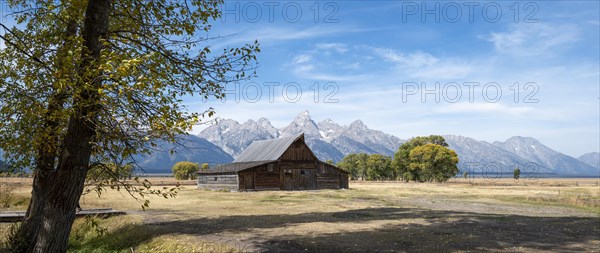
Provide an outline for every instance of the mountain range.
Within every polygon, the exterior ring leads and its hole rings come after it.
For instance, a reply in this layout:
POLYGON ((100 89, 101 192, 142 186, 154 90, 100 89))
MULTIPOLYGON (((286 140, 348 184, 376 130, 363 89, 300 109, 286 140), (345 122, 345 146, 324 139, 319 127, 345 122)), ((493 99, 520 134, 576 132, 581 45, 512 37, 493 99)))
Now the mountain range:
MULTIPOLYGON (((201 131, 197 136, 193 135, 181 136, 180 145, 159 143, 160 148, 149 155, 135 157, 136 162, 148 173, 170 173, 171 168, 176 162, 183 161, 214 164, 229 163, 243 152, 253 141, 279 138, 304 133, 306 142, 319 159, 338 162, 347 154, 354 153, 383 154, 391 157, 401 144, 406 141, 390 134, 368 128, 361 120, 357 120, 348 125, 340 125, 329 119, 316 123, 307 110, 297 115, 289 125, 281 128, 274 127, 268 119, 248 120, 242 123, 229 119, 220 119, 214 124, 201 131)), ((483 173, 511 173, 517 166, 525 176, 534 173, 543 173, 567 176, 600 176, 600 154, 596 152, 585 154, 577 159, 551 149, 533 138, 516 136, 503 141, 488 142, 458 135, 443 135, 446 141, 459 157, 459 168, 463 171, 469 171, 483 173)), ((0 159, 0 166, 4 163, 0 159)))
MULTIPOLYGON (((182 135, 178 137, 177 144, 162 142, 157 142, 157 148, 149 155, 136 155, 133 159, 142 169, 141 173, 171 173, 171 169, 175 163, 182 161, 190 161, 198 163, 208 163, 210 166, 219 164, 228 163, 233 161, 233 157, 224 151, 219 147, 211 143, 205 139, 194 135, 182 135), (172 149, 174 152, 170 153, 172 149)), ((0 165, 0 169, 4 168, 6 164, 4 161, 0 160, 0 165)), ((0 158, 3 158, 3 152, 0 148, 0 158)))
MULTIPOLYGON (((345 155, 352 153, 365 153, 372 154, 377 153, 392 156, 401 144, 407 141, 386 133, 368 128, 361 120, 357 120, 346 126, 337 124, 332 119, 327 119, 318 123, 312 120, 308 111, 304 111, 297 115, 291 123, 283 128, 275 128, 267 118, 261 118, 256 121, 250 120, 242 123, 229 119, 223 119, 201 131, 198 136, 218 146, 235 158, 255 140, 263 140, 284 137, 304 132, 307 143, 316 155, 322 160, 340 161, 345 155)), ((526 173, 544 173, 562 175, 580 175, 593 176, 599 173, 598 166, 594 166, 593 155, 586 155, 582 161, 551 149, 541 143, 534 138, 515 136, 503 142, 497 141, 492 143, 476 140, 468 137, 452 135, 444 135, 445 139, 451 149, 455 150, 460 158, 459 167, 463 170, 468 170, 491 173, 501 172, 510 174, 517 167, 526 173)))
POLYGON ((207 163, 212 166, 218 164, 233 162, 233 157, 217 146, 202 138, 192 135, 182 135, 177 143, 177 144, 162 142, 164 143, 157 143, 158 149, 153 152, 149 155, 139 156, 139 155, 133 158, 139 166, 147 173, 170 173, 174 164, 181 161, 190 161, 198 163, 207 163), (172 149, 174 153, 170 153, 172 149))
POLYGON ((596 168, 599 168, 600 166, 600 153, 598 152, 589 152, 577 158, 581 161, 596 168))
POLYGON ((308 111, 304 111, 296 116, 290 124, 282 128, 275 128, 267 118, 261 118, 257 121, 249 120, 242 124, 236 121, 227 119, 219 120, 215 124, 208 127, 197 135, 220 147, 226 152, 236 157, 255 140, 262 140, 293 136, 304 132, 306 142, 315 154, 322 160, 340 161, 344 156, 350 153, 378 153, 388 155, 392 155, 404 141, 392 135, 370 129, 361 120, 356 120, 348 126, 342 126, 329 119, 317 123, 312 120, 308 111))

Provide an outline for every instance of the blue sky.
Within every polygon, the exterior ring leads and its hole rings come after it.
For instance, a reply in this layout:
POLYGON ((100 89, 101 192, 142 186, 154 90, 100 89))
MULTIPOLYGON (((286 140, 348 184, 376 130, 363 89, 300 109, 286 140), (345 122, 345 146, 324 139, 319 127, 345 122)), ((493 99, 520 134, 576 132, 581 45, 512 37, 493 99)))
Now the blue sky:
MULTIPOLYGON (((209 36, 224 37, 210 41, 213 51, 230 46, 238 46, 257 40, 261 43, 257 76, 250 81, 228 86, 229 94, 226 101, 203 101, 197 97, 187 97, 184 101, 190 111, 202 112, 209 107, 215 108, 218 117, 244 121, 267 116, 276 127, 284 127, 300 112, 308 109, 315 121, 331 119, 345 126, 359 118, 368 126, 406 139, 414 136, 434 134, 455 134, 488 141, 504 140, 512 136, 531 136, 557 151, 574 156, 600 150, 600 7, 598 1, 548 1, 526 2, 509 1, 477 2, 430 1, 426 2, 392 1, 266 1, 226 1, 223 18, 214 22, 209 36)), ((198 133, 205 125, 193 130, 198 133)))
POLYGON ((346 125, 359 118, 371 128, 381 130, 405 139, 413 136, 435 134, 457 134, 488 141, 503 140, 516 135, 533 137, 552 148, 572 156, 600 150, 600 90, 599 7, 597 1, 513 2, 406 2, 394 1, 282 2, 227 1, 224 18, 216 22, 211 35, 230 36, 214 42, 213 48, 238 45, 258 39, 262 50, 259 59, 258 77, 249 82, 228 86, 229 98, 224 102, 187 99, 190 109, 199 111, 209 106, 214 107, 219 117, 243 121, 267 116, 277 128, 285 126, 301 111, 308 109, 315 121, 330 119, 346 125), (319 86, 319 97, 314 95, 319 86))

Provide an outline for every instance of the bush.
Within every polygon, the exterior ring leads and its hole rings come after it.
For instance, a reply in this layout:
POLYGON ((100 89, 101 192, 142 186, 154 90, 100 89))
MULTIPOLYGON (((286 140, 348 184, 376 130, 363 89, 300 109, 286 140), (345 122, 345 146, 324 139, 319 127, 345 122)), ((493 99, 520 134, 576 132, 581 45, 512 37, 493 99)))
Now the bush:
POLYGON ((17 222, 10 225, 8 232, 6 235, 7 240, 6 243, 6 247, 9 251, 10 252, 25 252, 27 249, 29 245, 23 230, 20 229, 22 225, 22 223, 21 222, 17 222))
POLYGON ((7 186, 4 186, 0 185, 0 207, 5 208, 9 208, 12 204, 14 202, 14 198, 13 189, 7 186))
POLYGON ((195 173, 199 171, 200 167, 199 164, 191 162, 183 161, 185 162, 179 162, 174 165, 172 169, 172 171, 174 175, 177 180, 182 180, 195 179, 196 177, 195 173))

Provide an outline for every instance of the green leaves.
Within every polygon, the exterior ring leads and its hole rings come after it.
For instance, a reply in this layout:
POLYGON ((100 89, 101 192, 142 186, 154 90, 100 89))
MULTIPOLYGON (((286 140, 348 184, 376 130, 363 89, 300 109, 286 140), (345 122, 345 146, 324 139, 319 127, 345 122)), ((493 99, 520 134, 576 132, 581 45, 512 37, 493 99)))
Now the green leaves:
POLYGON ((428 144, 421 145, 414 148, 409 152, 408 165, 409 172, 422 181, 430 181, 443 182, 456 175, 459 171, 457 166, 458 158, 455 152, 443 146, 437 144, 427 143, 428 144))
MULTIPOLYGON (((409 171, 409 165, 410 161, 409 157, 411 150, 419 146, 427 144, 434 144, 442 146, 447 148, 448 145, 443 137, 438 135, 431 135, 429 136, 421 136, 415 137, 402 144, 394 155, 392 165, 397 174, 403 177, 406 172, 416 173, 413 171, 409 171)), ((410 178, 416 179, 417 175, 415 174, 410 178)))
POLYGON ((367 179, 372 180, 386 180, 395 179, 391 167, 391 158, 380 154, 373 154, 368 157, 367 162, 367 179))
POLYGON ((396 179, 395 171, 392 169, 390 157, 379 154, 370 154, 361 153, 359 154, 350 154, 345 157, 336 165, 349 172, 352 179, 356 180, 358 178, 370 180, 392 180, 396 179))
MULTIPOLYGON (((108 31, 100 37, 101 49, 98 57, 91 59, 86 51, 82 32, 87 0, 35 1, 8 0, 9 9, 4 11, 19 10, 15 15, 18 25, 14 27, 0 27, 4 31, 1 38, 7 47, 0 49, 0 147, 8 154, 10 165, 38 169, 44 159, 45 168, 52 170, 57 168, 70 119, 79 117, 94 129, 92 162, 113 166, 133 163, 135 155, 151 153, 156 147, 156 143, 161 140, 176 142, 178 135, 184 134, 203 120, 214 115, 212 107, 201 111, 190 111, 182 102, 182 97, 192 96, 223 98, 225 84, 247 79, 255 75, 257 55, 260 51, 258 41, 226 51, 210 50, 210 22, 220 16, 220 5, 224 1, 141 1, 135 0, 113 1, 108 31), (93 113, 85 114, 77 113, 86 108, 94 108, 93 113)), ((158 194, 164 197, 174 196, 159 190, 150 190, 150 184, 137 180, 133 184, 118 176, 104 179, 94 187, 100 195, 104 186, 129 191, 132 195, 143 198, 146 194, 158 194)))
POLYGON ((196 163, 185 161, 181 162, 177 162, 172 168, 172 171, 174 175, 177 180, 183 180, 194 179, 196 178, 195 173, 199 171, 200 169, 200 165, 196 163))

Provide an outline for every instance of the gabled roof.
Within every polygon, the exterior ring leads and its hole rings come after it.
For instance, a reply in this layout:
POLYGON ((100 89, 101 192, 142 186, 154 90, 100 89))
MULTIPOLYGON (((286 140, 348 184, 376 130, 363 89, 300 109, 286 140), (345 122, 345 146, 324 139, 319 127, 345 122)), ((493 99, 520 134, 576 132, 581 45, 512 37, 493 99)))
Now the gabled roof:
POLYGON ((279 159, 292 143, 299 139, 304 139, 304 133, 294 136, 287 137, 269 140, 257 141, 252 142, 252 144, 235 159, 234 163, 246 162, 263 161, 271 161, 279 159))
POLYGON ((230 173, 234 173, 254 167, 259 166, 270 163, 275 161, 255 161, 251 162, 244 162, 225 164, 219 165, 204 171, 202 170, 196 173, 199 174, 217 174, 230 173))

